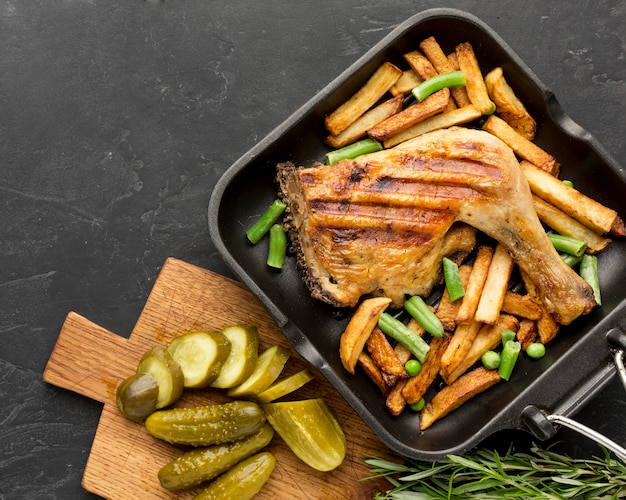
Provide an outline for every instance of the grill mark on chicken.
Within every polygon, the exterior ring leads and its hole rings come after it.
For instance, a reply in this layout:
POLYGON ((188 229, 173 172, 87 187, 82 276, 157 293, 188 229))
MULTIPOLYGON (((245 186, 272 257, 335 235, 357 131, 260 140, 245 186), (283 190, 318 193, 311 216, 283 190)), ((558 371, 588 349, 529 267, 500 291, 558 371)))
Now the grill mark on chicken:
POLYGON ((595 304, 590 287, 562 261, 550 243, 534 211, 529 188, 512 151, 498 139, 485 132, 461 127, 429 133, 390 149, 325 166, 319 163, 307 168, 297 168, 291 163, 279 164, 277 168, 281 196, 287 204, 286 225, 298 254, 298 265, 313 296, 336 306, 354 306, 364 294, 385 294, 399 307, 407 295, 427 295, 440 278, 440 263, 443 256, 457 252, 463 256, 472 250, 468 242, 455 237, 459 222, 471 225, 503 244, 534 283, 546 306, 563 325, 588 312, 595 304))

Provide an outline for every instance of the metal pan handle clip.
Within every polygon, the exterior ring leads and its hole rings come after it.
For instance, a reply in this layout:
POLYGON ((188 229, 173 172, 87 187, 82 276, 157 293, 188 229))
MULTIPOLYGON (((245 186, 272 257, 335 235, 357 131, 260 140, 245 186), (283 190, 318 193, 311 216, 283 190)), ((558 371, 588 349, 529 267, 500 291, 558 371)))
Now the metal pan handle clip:
MULTIPOLYGON (((594 440, 599 444, 611 451, 622 460, 626 461, 626 449, 600 433, 580 423, 565 416, 556 414, 550 414, 541 410, 535 406, 529 405, 522 412, 522 420, 533 434, 538 438, 542 440, 548 439, 555 435, 557 431, 556 425, 565 426, 581 434, 594 440)), ((624 364, 624 356, 626 352, 626 334, 617 329, 612 329, 607 334, 607 340, 610 344, 616 368, 617 373, 626 391, 626 370, 624 364)))

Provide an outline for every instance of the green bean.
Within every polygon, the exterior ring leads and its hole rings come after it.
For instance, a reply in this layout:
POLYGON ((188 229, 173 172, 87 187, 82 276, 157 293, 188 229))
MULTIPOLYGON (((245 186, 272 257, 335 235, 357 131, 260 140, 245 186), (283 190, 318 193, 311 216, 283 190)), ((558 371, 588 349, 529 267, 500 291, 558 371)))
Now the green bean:
POLYGON ((275 223, 286 208, 286 204, 277 198, 268 208, 259 219, 246 233, 247 238, 254 244, 258 243, 262 239, 264 235, 268 233, 272 225, 275 223))
POLYGON ((579 272, 581 277, 592 287, 597 305, 599 306, 602 304, 598 272, 598 264, 596 255, 584 254, 581 259, 579 272))
POLYGON ((270 228, 269 249, 267 260, 267 265, 277 269, 282 269, 285 260, 287 245, 287 237, 282 224, 275 224, 270 228))
POLYGON ((507 341, 504 345, 501 355, 501 360, 498 369, 498 373, 503 380, 509 380, 521 349, 521 344, 516 341, 507 341))
POLYGON ((441 90, 447 87, 465 86, 466 80, 465 75, 460 71, 451 71, 437 75, 426 80, 413 89, 412 93, 416 100, 422 101, 432 94, 441 90))
POLYGON ((515 340, 516 334, 513 330, 507 329, 501 333, 502 341, 502 345, 504 345, 509 341, 515 340))
POLYGON ((577 256, 562 252, 560 255, 561 257, 569 267, 574 267, 579 264, 582 259, 582 256, 577 256))
POLYGON ((583 255, 587 247, 587 243, 579 239, 573 237, 551 233, 548 236, 554 247, 557 251, 567 253, 578 257, 583 255))
POLYGON ((422 366, 420 362, 416 359, 409 359, 405 364, 405 371, 406 371, 408 375, 412 377, 417 375, 421 370, 422 366))
POLYGON ((458 266, 455 262, 445 256, 442 261, 445 285, 450 299, 453 302, 463 297, 465 292, 461 279, 458 266))
POLYGON ((347 159, 351 159, 362 155, 379 151, 384 148, 381 143, 373 139, 368 138, 361 140, 339 149, 329 152, 325 155, 326 163, 327 165, 331 165, 340 160, 347 159))
POLYGON ((492 350, 488 350, 490 351, 485 352, 481 358, 481 361, 484 366, 489 369, 495 369, 499 367, 501 360, 500 354, 492 350))
POLYGON ((420 296, 413 296, 404 303, 405 309, 427 332, 436 337, 443 338, 444 328, 440 320, 432 310, 428 306, 420 296))
POLYGON ((417 359, 420 363, 424 363, 428 357, 430 350, 428 343, 399 320, 388 313, 384 312, 379 315, 378 326, 385 334, 403 344, 417 359))
POLYGON ((528 356, 534 359, 538 359, 544 356, 546 351, 545 347, 542 343, 538 342, 534 342, 527 347, 526 352, 528 356))

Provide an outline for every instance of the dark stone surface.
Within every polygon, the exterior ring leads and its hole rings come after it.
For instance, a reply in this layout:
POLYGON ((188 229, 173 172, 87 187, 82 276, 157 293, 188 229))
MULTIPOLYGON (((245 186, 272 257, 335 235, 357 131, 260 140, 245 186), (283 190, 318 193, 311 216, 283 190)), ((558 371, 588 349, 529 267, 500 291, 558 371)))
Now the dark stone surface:
MULTIPOLYGON (((555 94, 569 115, 594 135, 622 165, 626 165, 624 110, 626 87, 624 80, 625 4, 619 0, 557 2, 552 0, 482 2, 464 1, 350 0, 336 1, 230 1, 0 0, 0 346, 0 499, 94 498, 79 485, 101 409, 97 403, 43 383, 42 374, 65 315, 72 309, 120 335, 128 336, 165 258, 173 256, 230 276, 209 240, 205 214, 212 186, 229 165, 398 24, 421 9, 448 6, 475 13, 497 31, 555 94)), ((579 413, 579 419, 625 444, 625 392, 616 379, 579 413)), ((590 448, 584 439, 565 431, 558 434, 566 449, 581 455, 590 448)), ((512 437, 504 432, 493 438, 505 443, 512 437)))

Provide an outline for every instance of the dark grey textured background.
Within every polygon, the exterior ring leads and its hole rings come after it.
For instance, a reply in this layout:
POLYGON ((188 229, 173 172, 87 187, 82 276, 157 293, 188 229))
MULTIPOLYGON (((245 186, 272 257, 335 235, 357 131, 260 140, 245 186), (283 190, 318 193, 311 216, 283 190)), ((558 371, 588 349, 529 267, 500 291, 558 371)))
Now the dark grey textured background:
MULTIPOLYGON (((568 114, 596 137, 622 165, 626 165, 624 106, 626 95, 624 51, 626 8, 623 1, 501 0, 497 2, 369 0, 316 1, 252 0, 123 1, 109 0, 0 0, 0 453, 0 499, 41 499, 94 498, 81 488, 80 482, 101 409, 99 404, 42 382, 42 373, 66 313, 72 310, 125 337, 130 333, 163 262, 170 255, 230 276, 209 240, 205 213, 214 182, 234 161, 403 20, 419 11, 430 7, 455 7, 474 13, 495 29, 556 95, 568 114)), ((625 443, 626 396, 617 379, 579 414, 579 419, 625 443)), ((584 453, 588 443, 564 430, 557 435, 572 453, 584 453)), ((493 438, 503 442, 511 437, 503 433, 493 438)))

